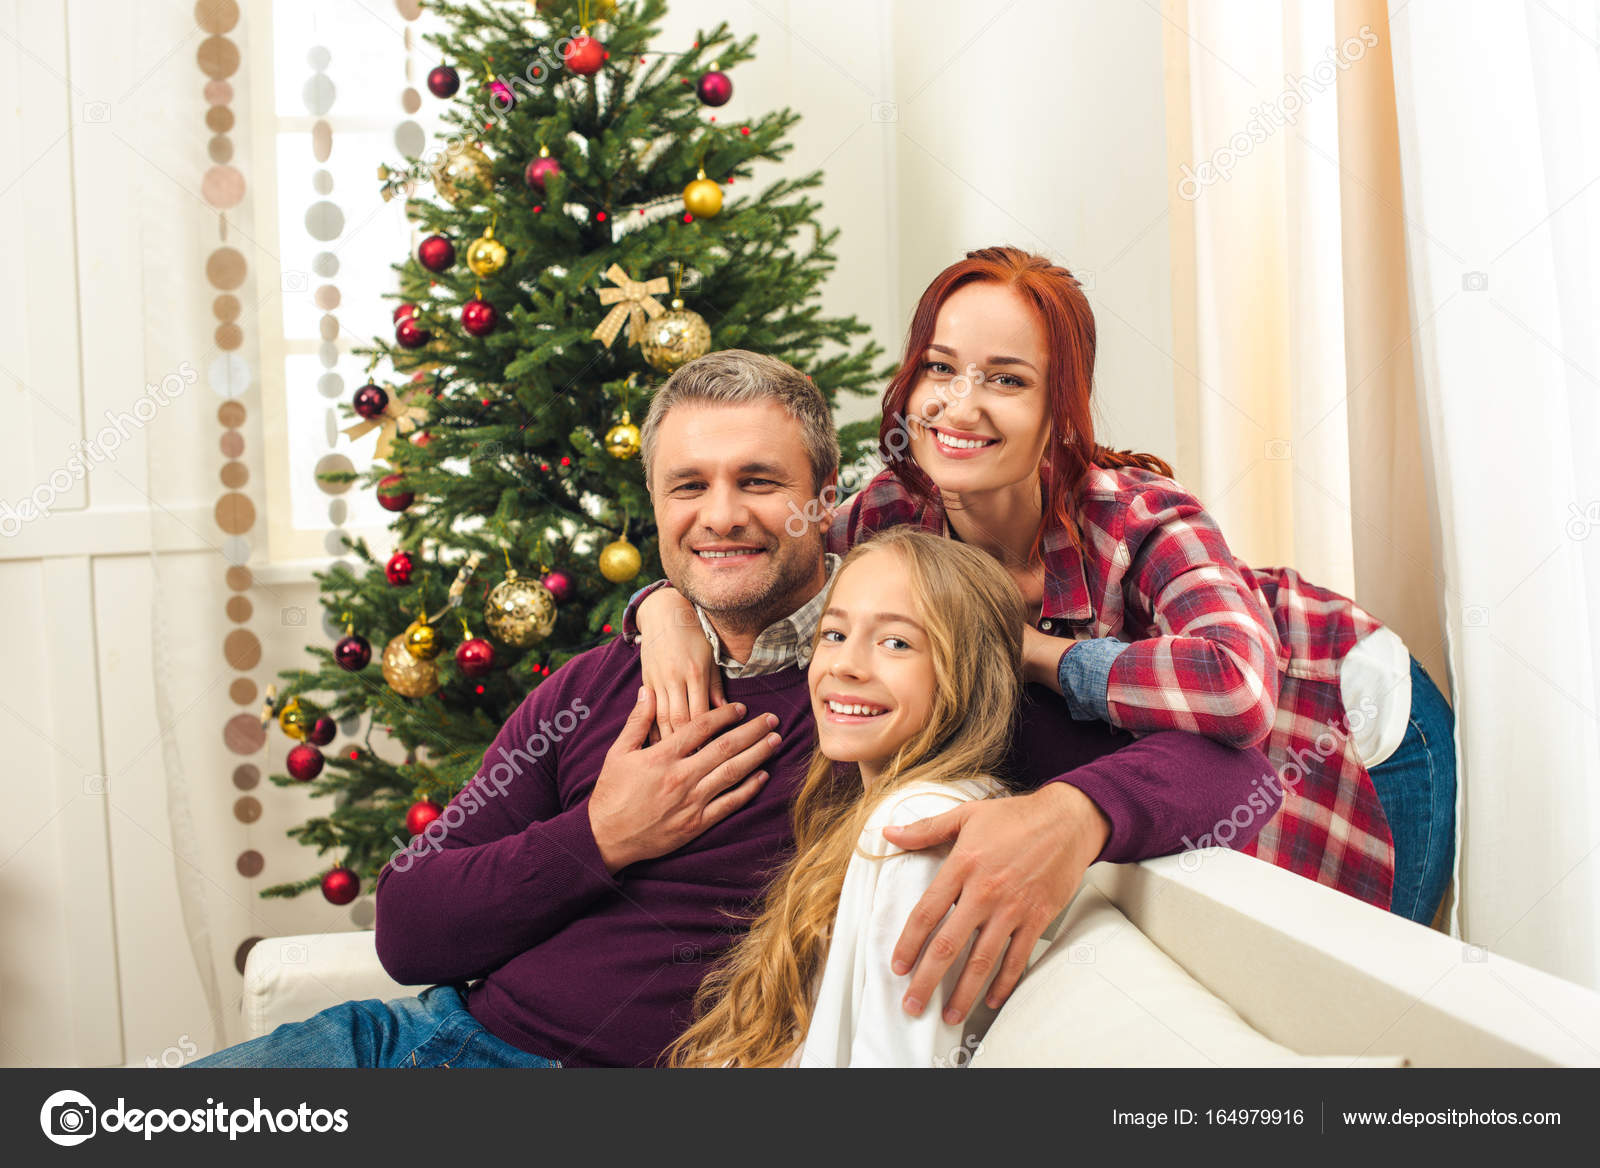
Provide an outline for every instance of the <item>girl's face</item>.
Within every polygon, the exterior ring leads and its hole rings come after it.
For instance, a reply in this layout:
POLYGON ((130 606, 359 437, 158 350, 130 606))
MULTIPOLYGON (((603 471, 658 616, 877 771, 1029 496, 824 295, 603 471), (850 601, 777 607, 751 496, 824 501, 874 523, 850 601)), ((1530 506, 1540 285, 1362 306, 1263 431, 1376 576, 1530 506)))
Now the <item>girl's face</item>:
POLYGON ((931 647, 912 594, 909 571, 898 554, 875 549, 842 570, 819 625, 819 639, 809 667, 808 679, 813 713, 823 754, 836 762, 857 762, 865 782, 875 779, 889 759, 926 724, 931 714, 936 683, 931 647))
POLYGON ((994 490, 1030 481, 1037 473, 1050 431, 1049 403, 1045 381, 1048 353, 1044 331, 1033 309, 1011 288, 993 281, 969 283, 949 296, 939 311, 928 350, 919 355, 924 365, 907 402, 907 423, 912 457, 944 495, 994 490))

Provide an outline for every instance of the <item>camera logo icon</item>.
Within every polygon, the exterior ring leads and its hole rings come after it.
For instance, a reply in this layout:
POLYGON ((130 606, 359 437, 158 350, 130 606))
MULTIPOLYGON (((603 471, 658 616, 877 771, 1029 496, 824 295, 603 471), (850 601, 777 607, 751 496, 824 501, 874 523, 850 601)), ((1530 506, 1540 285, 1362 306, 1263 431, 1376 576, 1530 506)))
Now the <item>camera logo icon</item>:
POLYGON ((283 626, 292 627, 303 627, 306 623, 306 610, 298 605, 281 608, 281 618, 283 626))
POLYGON ((898 121, 898 109, 896 103, 887 101, 871 103, 869 110, 869 120, 876 123, 892 123, 898 121))
POLYGON ((109 122, 111 118, 111 107, 109 103, 102 101, 93 101, 84 103, 83 110, 83 120, 87 123, 103 124, 109 122))
POLYGON ((41 1128, 48 1139, 60 1146, 76 1146, 95 1135, 97 1128, 97 1111, 94 1104, 82 1093, 70 1089, 54 1092, 45 1100, 40 1113, 41 1128))
POLYGON ((1488 276, 1486 272, 1480 271, 1470 271, 1463 274, 1462 279, 1462 287, 1464 291, 1475 292, 1485 291, 1488 283, 1488 276))
POLYGON ((306 272, 297 270, 286 270, 282 272, 281 288, 284 293, 297 293, 306 292, 308 285, 308 277, 306 272))
POLYGON ((1292 455, 1292 446, 1288 440, 1280 439, 1272 439, 1265 442, 1264 447, 1264 457, 1268 460, 1282 461, 1290 459, 1292 455))
POLYGON ((701 951, 699 947, 688 943, 679 943, 674 946, 674 961, 678 963, 698 963, 701 959, 701 951))

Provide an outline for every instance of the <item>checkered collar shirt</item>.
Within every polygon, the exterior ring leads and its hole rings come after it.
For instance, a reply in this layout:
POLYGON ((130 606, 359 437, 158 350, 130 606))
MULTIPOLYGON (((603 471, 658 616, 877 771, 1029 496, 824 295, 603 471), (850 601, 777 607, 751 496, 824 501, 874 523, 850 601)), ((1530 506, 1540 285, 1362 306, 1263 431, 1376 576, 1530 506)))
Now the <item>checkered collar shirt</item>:
POLYGON ((841 556, 825 552, 826 576, 823 586, 814 597, 788 616, 768 626, 756 639, 747 660, 741 663, 726 652, 708 616, 698 605, 693 606, 712 648, 715 661, 728 678, 746 678, 770 674, 791 666, 808 667, 813 641, 829 585, 841 562, 841 556))

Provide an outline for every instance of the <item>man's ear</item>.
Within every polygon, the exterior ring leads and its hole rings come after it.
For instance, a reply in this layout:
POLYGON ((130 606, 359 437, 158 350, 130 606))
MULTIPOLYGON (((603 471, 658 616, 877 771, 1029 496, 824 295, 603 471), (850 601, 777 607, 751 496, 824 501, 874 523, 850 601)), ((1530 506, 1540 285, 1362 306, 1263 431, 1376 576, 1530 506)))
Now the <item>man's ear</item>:
POLYGON ((822 523, 825 530, 831 527, 841 501, 838 485, 838 474, 836 470, 827 477, 818 492, 818 501, 821 507, 822 523))

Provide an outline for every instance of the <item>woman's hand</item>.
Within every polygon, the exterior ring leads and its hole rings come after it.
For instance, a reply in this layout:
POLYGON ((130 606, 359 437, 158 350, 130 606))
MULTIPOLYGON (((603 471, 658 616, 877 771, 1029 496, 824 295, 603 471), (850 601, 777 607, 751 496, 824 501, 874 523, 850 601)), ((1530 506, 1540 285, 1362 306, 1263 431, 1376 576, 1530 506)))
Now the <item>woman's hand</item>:
POLYGON ((1041 632, 1031 624, 1024 624, 1022 663, 1024 681, 1045 686, 1058 694, 1062 693, 1059 675, 1060 658, 1077 642, 1068 639, 1055 637, 1041 632))
POLYGON ((642 680, 655 696, 656 724, 651 740, 663 739, 689 724, 696 716, 726 704, 721 671, 715 664, 712 648, 691 603, 672 587, 662 587, 641 601, 636 616, 640 632, 642 680))

